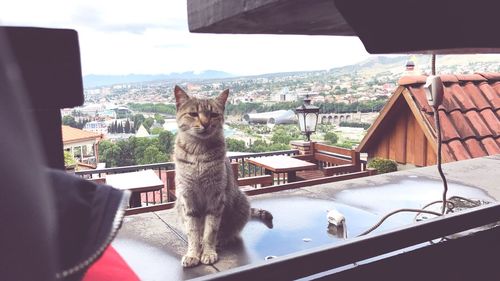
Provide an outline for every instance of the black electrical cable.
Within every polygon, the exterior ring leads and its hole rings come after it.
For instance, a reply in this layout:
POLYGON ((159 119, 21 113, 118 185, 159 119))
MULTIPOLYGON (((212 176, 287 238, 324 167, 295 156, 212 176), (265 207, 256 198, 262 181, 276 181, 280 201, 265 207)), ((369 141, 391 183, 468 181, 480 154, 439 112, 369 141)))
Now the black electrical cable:
POLYGON ((408 212, 425 213, 432 214, 437 216, 441 216, 441 214, 437 212, 427 210, 419 209, 399 209, 387 214, 383 217, 383 218, 379 220, 379 222, 367 230, 362 233, 358 235, 358 237, 361 236, 365 235, 371 232, 377 228, 388 218, 393 215, 397 213, 404 212, 408 212))
MULTIPOLYGON (((441 153, 442 149, 442 144, 440 120, 438 110, 439 104, 433 104, 433 110, 435 117, 435 123, 437 139, 437 167, 438 171, 443 183, 443 191, 442 200, 432 202, 426 205, 421 209, 399 209, 392 212, 386 215, 376 224, 364 232, 357 236, 362 236, 367 234, 371 232, 380 226, 386 219, 395 214, 401 212, 416 212, 417 216, 421 213, 433 214, 437 216, 441 216, 445 214, 447 209, 447 204, 451 204, 454 209, 454 204, 448 200, 446 198, 448 190, 448 186, 446 178, 441 167, 442 161, 441 153), (442 208, 441 213, 425 210, 424 209, 434 204, 441 203, 442 201, 442 208)), ((431 62, 432 68, 432 75, 435 75, 435 69, 436 55, 432 54, 431 62)), ((461 199, 477 205, 477 203, 469 199, 458 196, 454 196, 449 199, 456 198, 461 199)), ((442 99, 436 99, 437 101, 442 99)))
POLYGON ((437 167, 438 171, 443 183, 443 192, 442 199, 443 203, 441 212, 445 215, 446 209, 446 204, 447 200, 446 199, 448 188, 448 186, 446 178, 444 174, 441 166, 442 162, 442 159, 441 150, 442 152, 441 134, 440 120, 438 110, 438 104, 433 107, 435 118, 435 123, 437 138, 437 167))

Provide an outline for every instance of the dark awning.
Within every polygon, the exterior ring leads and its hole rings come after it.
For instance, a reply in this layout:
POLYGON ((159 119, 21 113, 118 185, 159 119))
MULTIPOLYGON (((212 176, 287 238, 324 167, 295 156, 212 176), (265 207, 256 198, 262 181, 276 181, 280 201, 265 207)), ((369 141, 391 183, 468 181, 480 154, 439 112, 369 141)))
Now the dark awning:
POLYGON ((188 8, 189 28, 191 32, 204 33, 273 34, 327 35, 348 36, 358 36, 369 53, 429 53, 500 53, 500 38, 498 34, 497 15, 500 9, 500 1, 492 0, 459 1, 445 0, 276 0, 187 0, 188 8))

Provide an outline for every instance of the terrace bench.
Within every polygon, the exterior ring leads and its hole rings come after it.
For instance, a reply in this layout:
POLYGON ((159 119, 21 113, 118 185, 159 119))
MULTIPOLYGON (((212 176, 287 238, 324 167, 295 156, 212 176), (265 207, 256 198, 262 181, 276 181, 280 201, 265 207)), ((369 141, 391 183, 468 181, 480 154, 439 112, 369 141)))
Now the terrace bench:
POLYGON ((306 180, 332 176, 350 173, 358 172, 363 170, 362 163, 360 159, 360 155, 357 151, 334 146, 318 143, 311 143, 311 153, 302 155, 294 155, 292 157, 317 164, 317 169, 311 170, 299 171, 295 174, 298 180, 306 180))

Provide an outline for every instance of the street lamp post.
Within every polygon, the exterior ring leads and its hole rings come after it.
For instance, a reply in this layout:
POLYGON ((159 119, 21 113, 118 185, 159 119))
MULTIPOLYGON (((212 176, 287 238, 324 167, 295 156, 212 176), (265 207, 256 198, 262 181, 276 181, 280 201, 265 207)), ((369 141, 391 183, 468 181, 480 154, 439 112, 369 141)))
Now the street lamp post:
POLYGON ((303 99, 303 104, 295 109, 295 113, 297 114, 299 123, 299 127, 302 134, 306 135, 307 141, 310 141, 310 135, 316 131, 317 121, 318 123, 319 108, 313 105, 311 105, 311 101, 307 94, 304 100, 303 99))

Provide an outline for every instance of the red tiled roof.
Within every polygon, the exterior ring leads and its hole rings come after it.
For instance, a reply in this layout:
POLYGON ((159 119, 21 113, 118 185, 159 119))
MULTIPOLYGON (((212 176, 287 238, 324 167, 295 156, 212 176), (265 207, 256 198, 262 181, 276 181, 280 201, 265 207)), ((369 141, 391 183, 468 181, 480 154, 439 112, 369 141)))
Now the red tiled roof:
POLYGON ((62 131, 63 143, 69 143, 81 141, 86 140, 100 139, 102 137, 101 134, 86 131, 75 128, 69 127, 71 126, 62 125, 62 131))
MULTIPOLYGON (((496 154, 500 154, 500 73, 482 73, 469 75, 441 75, 444 86, 444 93, 443 102, 439 107, 439 115, 441 123, 442 133, 443 152, 449 160, 460 160, 496 154)), ((427 100, 423 86, 425 82, 426 76, 401 77, 399 84, 407 88, 420 112, 427 122, 435 136, 434 114, 427 100)))

